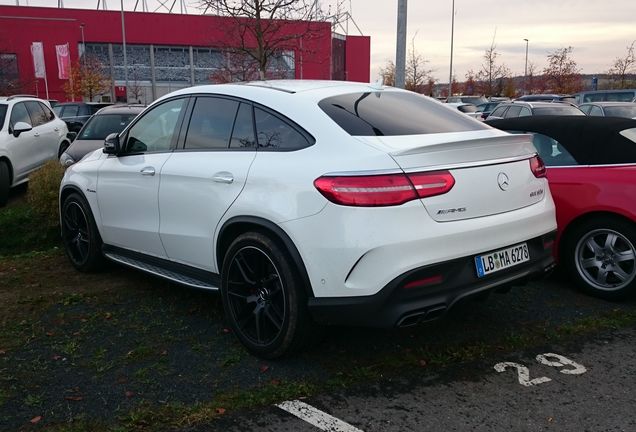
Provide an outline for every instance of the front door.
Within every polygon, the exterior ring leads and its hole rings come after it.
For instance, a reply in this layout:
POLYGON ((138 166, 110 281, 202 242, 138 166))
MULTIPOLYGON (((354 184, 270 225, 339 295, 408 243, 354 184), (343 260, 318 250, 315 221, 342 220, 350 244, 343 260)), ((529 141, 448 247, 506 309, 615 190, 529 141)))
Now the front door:
POLYGON ((99 169, 97 188, 98 203, 102 222, 102 238, 104 243, 159 257, 166 257, 159 235, 159 218, 158 197, 160 172, 167 160, 171 157, 188 98, 178 98, 161 103, 145 113, 126 131, 120 137, 122 144, 122 150, 118 156, 109 156, 99 169))

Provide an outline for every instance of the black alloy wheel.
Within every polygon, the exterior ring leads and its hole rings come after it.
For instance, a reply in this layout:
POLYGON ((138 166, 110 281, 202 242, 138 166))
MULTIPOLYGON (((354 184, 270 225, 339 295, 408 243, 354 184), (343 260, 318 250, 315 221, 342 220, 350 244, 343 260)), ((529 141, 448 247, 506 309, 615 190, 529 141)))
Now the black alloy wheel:
POLYGON ((91 212, 89 207, 85 200, 79 194, 73 193, 66 198, 62 206, 61 217, 61 225, 62 239, 67 255, 73 264, 78 270, 87 272, 97 270, 101 265, 103 258, 101 251, 102 243, 91 212))
POLYGON ((304 288, 286 250, 264 233, 249 232, 239 236, 231 245, 226 253, 221 274, 221 292, 226 316, 233 331, 246 348, 255 355, 266 358, 275 358, 295 352, 308 339, 308 333, 313 326, 307 310, 307 301, 304 288))

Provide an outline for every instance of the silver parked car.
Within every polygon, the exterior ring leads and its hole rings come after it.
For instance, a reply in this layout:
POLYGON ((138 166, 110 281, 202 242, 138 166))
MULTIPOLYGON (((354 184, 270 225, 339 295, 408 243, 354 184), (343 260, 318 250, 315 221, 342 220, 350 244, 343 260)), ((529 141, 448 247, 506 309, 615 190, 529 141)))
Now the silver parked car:
POLYGON ((636 118, 636 103, 630 102, 595 102, 593 103, 589 103, 581 104, 579 107, 584 113, 590 116, 602 116, 615 117, 636 118))
POLYGON ((60 157, 60 162, 63 166, 67 167, 78 161, 87 154, 102 147, 106 137, 112 133, 120 133, 145 107, 142 105, 112 105, 101 109, 88 120, 79 132, 77 137, 73 142, 60 157))

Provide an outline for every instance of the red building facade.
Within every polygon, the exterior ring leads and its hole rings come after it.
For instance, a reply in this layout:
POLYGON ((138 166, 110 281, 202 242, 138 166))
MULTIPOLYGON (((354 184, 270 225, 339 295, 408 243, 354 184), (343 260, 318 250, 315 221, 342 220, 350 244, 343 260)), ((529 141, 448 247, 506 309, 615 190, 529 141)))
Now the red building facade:
MULTIPOLYGON (((229 64, 236 61, 228 57, 228 49, 239 45, 228 28, 235 24, 232 18, 204 15, 187 15, 162 13, 124 12, 127 58, 124 63, 121 12, 114 11, 11 6, 0 6, 0 55, 5 66, 3 79, 16 78, 19 83, 19 92, 37 94, 45 99, 48 86, 48 99, 69 100, 64 90, 65 79, 60 79, 55 46, 69 44, 71 62, 78 62, 83 51, 100 63, 103 73, 111 79, 111 88, 99 97, 103 100, 130 99, 147 103, 175 89, 223 80, 229 64), (31 49, 32 42, 42 42, 47 81, 34 77, 34 62, 31 49)), ((330 22, 295 22, 291 21, 284 24, 279 31, 291 35, 302 35, 291 39, 283 50, 269 64, 268 75, 274 77, 304 79, 339 79, 368 82, 370 65, 370 37, 332 35, 330 22)))

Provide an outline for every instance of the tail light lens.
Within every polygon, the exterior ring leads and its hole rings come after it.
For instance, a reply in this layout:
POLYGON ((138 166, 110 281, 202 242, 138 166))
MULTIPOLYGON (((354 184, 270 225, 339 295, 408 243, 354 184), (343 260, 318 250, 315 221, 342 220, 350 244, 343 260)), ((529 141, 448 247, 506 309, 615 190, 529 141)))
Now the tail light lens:
POLYGON ((534 157, 530 159, 530 168, 533 174, 536 178, 542 178, 546 177, 546 167, 542 159, 537 155, 534 156, 534 157))
POLYGON ((450 191, 456 181, 448 171, 437 171, 435 172, 361 176, 324 176, 314 180, 314 185, 320 193, 330 201, 340 205, 370 207, 399 205, 412 200, 439 195, 450 191))

